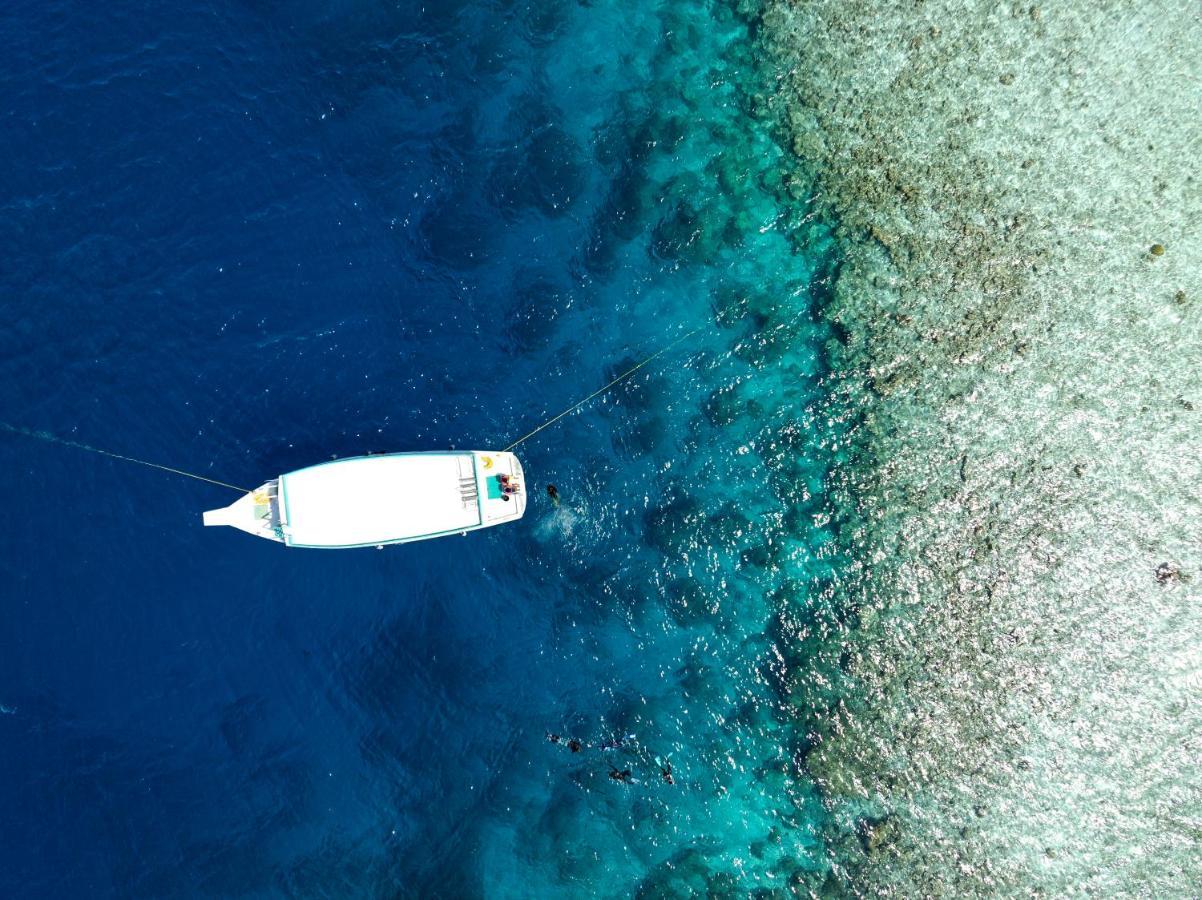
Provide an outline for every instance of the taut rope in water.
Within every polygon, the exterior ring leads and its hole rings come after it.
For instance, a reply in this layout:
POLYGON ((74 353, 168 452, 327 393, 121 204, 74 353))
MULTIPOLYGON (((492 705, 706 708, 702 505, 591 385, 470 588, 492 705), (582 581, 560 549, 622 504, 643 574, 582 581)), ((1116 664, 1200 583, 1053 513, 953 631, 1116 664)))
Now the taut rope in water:
MULTIPOLYGON (((48 432, 31 430, 0 421, 0 429, 14 434, 87 451, 100 455, 179 475, 243 493, 250 493, 248 489, 180 469, 117 453, 61 437, 48 432)), ((628 378, 640 369, 703 329, 703 325, 681 335, 620 374, 603 386, 504 448, 504 453, 511 450, 628 378)), ((720 321, 729 308, 719 312, 717 317, 720 321)))
POLYGON ((0 428, 11 433, 79 449, 116 459, 127 461, 148 467, 172 473, 244 493, 249 493, 248 490, 231 484, 179 469, 97 448, 89 445, 56 436, 48 432, 25 429, 0 421, 0 428))
POLYGON ((679 337, 619 375, 602 387, 557 415, 543 423, 533 430, 504 448, 503 452, 507 452, 586 404, 633 374, 638 370, 677 345, 698 332, 702 328, 695 328, 679 337))

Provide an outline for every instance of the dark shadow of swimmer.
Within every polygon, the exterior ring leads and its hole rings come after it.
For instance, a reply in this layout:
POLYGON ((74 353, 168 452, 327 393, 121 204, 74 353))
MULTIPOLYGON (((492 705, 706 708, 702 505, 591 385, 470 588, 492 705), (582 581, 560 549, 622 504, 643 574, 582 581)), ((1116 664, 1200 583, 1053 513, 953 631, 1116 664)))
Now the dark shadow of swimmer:
POLYGON ((617 767, 610 765, 609 778, 615 781, 626 784, 633 784, 638 782, 634 779, 630 769, 621 769, 620 771, 617 767))

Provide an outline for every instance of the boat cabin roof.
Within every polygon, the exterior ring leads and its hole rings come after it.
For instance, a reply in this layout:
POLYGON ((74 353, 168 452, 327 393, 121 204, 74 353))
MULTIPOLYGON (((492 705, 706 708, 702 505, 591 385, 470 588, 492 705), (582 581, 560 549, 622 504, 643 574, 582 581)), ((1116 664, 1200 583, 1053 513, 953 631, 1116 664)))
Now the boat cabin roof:
POLYGON ((446 452, 378 455, 339 460, 291 472, 279 478, 280 519, 285 542, 292 546, 325 547, 366 546, 438 536, 482 525, 481 501, 478 496, 475 456, 469 452, 446 452))

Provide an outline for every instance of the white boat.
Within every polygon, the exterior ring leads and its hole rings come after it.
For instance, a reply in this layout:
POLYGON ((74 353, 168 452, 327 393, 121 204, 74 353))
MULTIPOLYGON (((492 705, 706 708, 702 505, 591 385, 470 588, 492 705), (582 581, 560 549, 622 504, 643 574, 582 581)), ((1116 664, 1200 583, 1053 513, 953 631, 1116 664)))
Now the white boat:
POLYGON ((224 508, 203 512, 204 526, 226 525, 288 546, 331 549, 378 546, 459 534, 521 519, 527 502, 521 465, 512 452, 448 451, 386 454, 341 459, 287 473, 269 481, 224 508))

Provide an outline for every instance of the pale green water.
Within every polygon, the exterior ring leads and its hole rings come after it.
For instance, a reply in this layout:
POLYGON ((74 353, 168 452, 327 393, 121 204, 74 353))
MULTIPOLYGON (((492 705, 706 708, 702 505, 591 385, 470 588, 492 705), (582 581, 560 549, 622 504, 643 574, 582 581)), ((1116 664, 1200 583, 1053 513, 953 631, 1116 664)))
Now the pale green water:
POLYGON ((828 3, 776 4, 769 30, 782 60, 796 63, 788 80, 797 149, 820 170, 820 193, 846 229, 848 254, 827 312, 844 339, 832 347, 834 375, 852 418, 852 463, 835 471, 841 542, 851 561, 837 594, 857 607, 859 628, 820 642, 823 656, 843 660, 839 715, 818 725, 824 742, 807 760, 849 836, 866 808, 887 819, 867 840, 848 882, 870 896, 1197 896, 1202 889, 1202 783, 1197 765, 1202 719, 1202 597, 1200 587, 1202 324, 1197 304, 1202 196, 1196 174, 1180 163, 1202 148, 1202 27, 1193 4, 828 3))

